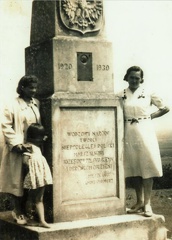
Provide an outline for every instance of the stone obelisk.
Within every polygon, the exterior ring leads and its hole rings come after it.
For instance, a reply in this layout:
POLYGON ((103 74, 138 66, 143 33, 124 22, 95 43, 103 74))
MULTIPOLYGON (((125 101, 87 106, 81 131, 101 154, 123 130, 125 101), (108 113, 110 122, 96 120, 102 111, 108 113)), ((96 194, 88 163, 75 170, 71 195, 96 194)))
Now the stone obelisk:
POLYGON ((47 187, 44 198, 45 206, 46 220, 52 223, 50 229, 43 229, 39 227, 21 226, 14 223, 10 212, 0 213, 0 229, 2 239, 33 240, 105 240, 144 240, 167 240, 167 232, 163 216, 155 215, 150 218, 145 218, 142 214, 134 215, 125 215, 125 193, 123 163, 123 125, 122 110, 119 103, 115 98, 114 91, 112 44, 105 37, 103 0, 63 0, 55 1, 41 0, 33 1, 31 35, 30 45, 26 50, 26 74, 35 74, 39 79, 38 97, 41 104, 42 121, 48 135, 48 139, 44 147, 44 154, 50 166, 53 176, 53 185, 47 187))
POLYGON ((112 44, 106 40, 104 26, 104 9, 102 0, 71 0, 49 1, 44 0, 42 1, 33 1, 32 12, 31 38, 30 45, 26 50, 26 74, 35 74, 39 79, 38 97, 41 103, 41 108, 42 122, 45 127, 48 134, 48 139, 44 148, 44 153, 52 171, 53 177, 53 186, 48 188, 45 194, 46 214, 53 222, 60 222, 95 218, 123 214, 125 209, 124 198, 124 181, 122 147, 123 128, 122 113, 118 103, 115 99, 114 90, 112 44))

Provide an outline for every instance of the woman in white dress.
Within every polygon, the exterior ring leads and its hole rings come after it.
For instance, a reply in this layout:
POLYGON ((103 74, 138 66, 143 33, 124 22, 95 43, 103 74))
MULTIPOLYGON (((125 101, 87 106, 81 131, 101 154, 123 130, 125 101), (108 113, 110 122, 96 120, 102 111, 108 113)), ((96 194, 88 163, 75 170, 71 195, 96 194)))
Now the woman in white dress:
POLYGON ((152 122, 152 119, 159 117, 165 114, 169 111, 169 107, 165 106, 161 98, 147 90, 142 87, 143 79, 143 71, 140 67, 134 66, 128 69, 124 78, 124 80, 128 82, 129 87, 122 92, 119 96, 121 100, 123 106, 124 116, 124 159, 125 177, 133 177, 133 181, 136 192, 137 201, 135 205, 127 213, 136 213, 142 210, 144 211, 144 215, 148 217, 152 216, 151 199, 151 194, 153 183, 153 177, 162 177, 162 167, 159 148, 158 143, 152 122), (152 113, 150 111, 151 105, 155 105, 158 109, 156 112, 152 113))
POLYGON ((3 148, 3 152, 0 171, 0 191, 10 194, 14 202, 14 209, 11 214, 18 224, 26 224, 26 220, 23 214, 23 211, 21 206, 21 202, 23 194, 23 180, 22 157, 22 153, 30 150, 26 144, 26 133, 28 126, 32 123, 40 122, 39 103, 37 99, 33 98, 35 94, 37 89, 38 81, 37 77, 30 75, 21 78, 18 84, 17 91, 19 95, 14 101, 7 103, 4 109, 2 117, 2 131, 4 136, 5 142, 3 148))

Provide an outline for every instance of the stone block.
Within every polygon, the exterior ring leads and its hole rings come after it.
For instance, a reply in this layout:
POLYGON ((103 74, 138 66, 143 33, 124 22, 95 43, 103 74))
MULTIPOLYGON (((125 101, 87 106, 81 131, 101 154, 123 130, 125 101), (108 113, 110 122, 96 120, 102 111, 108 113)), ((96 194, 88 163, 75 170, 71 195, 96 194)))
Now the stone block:
POLYGON ((39 79, 37 98, 44 98, 50 96, 55 92, 88 93, 114 93, 114 85, 112 48, 112 44, 107 41, 98 39, 84 39, 81 41, 80 39, 68 36, 69 37, 57 37, 42 43, 38 45, 34 45, 26 48, 26 74, 35 74, 39 79))
MULTIPOLYGON (((79 37, 83 37, 83 33, 82 34, 81 31, 72 30, 74 28, 70 27, 72 28, 67 27, 66 22, 65 20, 64 22, 64 11, 61 11, 61 1, 52 1, 43 0, 39 1, 33 1, 32 8, 31 32, 30 41, 31 45, 37 44, 52 38, 56 36, 66 36, 71 35, 79 37)), ((98 25, 98 29, 96 26, 91 28, 86 29, 86 25, 82 31, 84 30, 84 37, 96 36, 98 38, 102 38, 104 35, 104 19, 102 15, 103 15, 104 11, 102 11, 100 16, 99 14, 99 18, 95 20, 95 25, 98 25)), ((73 10, 73 15, 77 14, 76 13, 75 11, 77 7, 76 1, 73 6, 73 9, 70 8, 69 10, 70 12, 73 10)), ((87 21, 88 19, 89 18, 84 19, 87 21)), ((69 16, 66 15, 67 19, 69 16)), ((86 3, 87 6, 87 1, 84 5, 83 1, 84 6, 86 3)), ((93 17, 92 20, 93 22, 93 17)))
POLYGON ((10 211, 4 213, 0 213, 0 229, 1 233, 0 238, 2 240, 42 240, 100 240, 137 240, 167 240, 167 231, 165 227, 164 218, 159 215, 154 215, 150 218, 146 218, 141 215, 124 215, 99 218, 88 220, 82 220, 71 222, 57 223, 51 224, 51 229, 39 228, 41 227, 19 226, 13 222, 10 211))
MULTIPOLYGON (((52 167, 53 179, 53 200, 52 205, 54 222, 68 221, 114 215, 115 214, 124 214, 125 202, 124 204, 125 195, 122 146, 121 143, 123 136, 123 130, 122 111, 113 94, 78 94, 56 93, 52 98, 41 101, 41 108, 43 123, 50 134, 49 135, 47 144, 44 152, 47 160, 52 167), (48 108, 50 112, 46 112, 48 108), (48 151, 52 148, 52 152, 48 151)), ((49 198, 47 199, 48 205, 50 204, 49 198)))

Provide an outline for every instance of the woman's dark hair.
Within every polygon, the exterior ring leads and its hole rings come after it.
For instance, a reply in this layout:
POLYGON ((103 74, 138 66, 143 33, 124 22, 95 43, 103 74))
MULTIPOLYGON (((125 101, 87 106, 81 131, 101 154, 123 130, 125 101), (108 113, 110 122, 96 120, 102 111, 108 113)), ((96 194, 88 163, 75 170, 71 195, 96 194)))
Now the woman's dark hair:
POLYGON ((141 83, 143 83, 144 82, 143 77, 144 77, 144 73, 142 69, 138 66, 133 66, 129 68, 126 73, 123 80, 127 81, 128 75, 131 73, 129 72, 136 71, 136 72, 140 71, 142 80, 141 83))
POLYGON ((33 123, 28 127, 27 132, 27 140, 33 142, 31 141, 35 141, 37 139, 43 140, 45 136, 45 130, 43 126, 41 124, 37 123, 33 123))
POLYGON ((38 78, 36 76, 32 75, 26 75, 24 76, 20 79, 20 80, 18 84, 17 90, 16 90, 19 95, 22 96, 23 91, 22 90, 22 89, 31 85, 34 83, 38 84, 36 83, 38 83, 38 78))

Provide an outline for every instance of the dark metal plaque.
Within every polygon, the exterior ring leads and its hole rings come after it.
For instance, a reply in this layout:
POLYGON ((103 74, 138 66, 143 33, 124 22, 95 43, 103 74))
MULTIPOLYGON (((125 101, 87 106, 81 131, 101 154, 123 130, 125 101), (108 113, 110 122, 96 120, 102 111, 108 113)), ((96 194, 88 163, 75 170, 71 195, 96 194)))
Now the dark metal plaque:
POLYGON ((93 81, 93 77, 92 64, 92 53, 78 52, 77 55, 77 80, 80 81, 93 81))

